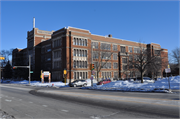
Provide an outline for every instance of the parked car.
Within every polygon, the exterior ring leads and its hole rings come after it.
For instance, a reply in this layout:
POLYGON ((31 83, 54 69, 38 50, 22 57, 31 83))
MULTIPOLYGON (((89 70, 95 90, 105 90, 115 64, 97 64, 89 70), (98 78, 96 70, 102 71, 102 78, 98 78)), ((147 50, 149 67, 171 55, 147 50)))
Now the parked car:
POLYGON ((97 85, 101 85, 106 84, 111 82, 111 80, 109 79, 105 79, 101 80, 101 81, 97 83, 97 85))
POLYGON ((71 83, 69 83, 69 86, 72 87, 83 86, 87 86, 87 84, 86 80, 76 80, 71 83))

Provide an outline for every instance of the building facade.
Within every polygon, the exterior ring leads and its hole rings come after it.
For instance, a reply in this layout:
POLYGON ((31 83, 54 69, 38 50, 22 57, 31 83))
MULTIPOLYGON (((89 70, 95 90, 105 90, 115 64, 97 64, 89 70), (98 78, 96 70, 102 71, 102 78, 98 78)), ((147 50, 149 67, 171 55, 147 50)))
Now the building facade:
MULTIPOLYGON (((103 50, 110 53, 110 57, 104 56, 102 63, 108 61, 102 67, 101 71, 98 73, 99 78, 104 77, 108 77, 112 79, 119 77, 128 77, 123 75, 123 70, 127 69, 127 63, 128 63, 127 59, 132 55, 139 52, 139 43, 137 42, 130 41, 114 38, 110 35, 106 36, 101 36, 93 34, 88 30, 71 27, 66 27, 56 31, 44 31, 34 27, 32 31, 28 31, 27 36, 27 48, 23 49, 14 49, 12 59, 14 67, 17 63, 17 57, 22 57, 22 61, 24 65, 28 65, 28 59, 31 54, 31 69, 33 72, 32 76, 31 76, 33 80, 40 80, 40 75, 41 71, 51 71, 51 77, 52 81, 63 81, 63 70, 66 69, 67 71, 67 80, 68 82, 79 79, 89 79, 91 76, 90 63, 96 63, 99 56, 95 54, 102 50, 101 55, 103 54, 103 50)), ((163 60, 168 63, 168 53, 167 49, 162 49, 159 44, 152 43, 150 44, 143 44, 143 46, 151 52, 155 54, 159 53, 159 57, 164 57, 163 60)), ((162 72, 164 71, 164 67, 162 67, 158 74, 159 77, 162 76, 162 72)), ((134 74, 128 73, 129 77, 134 77, 134 74)), ((95 73, 94 77, 97 78, 97 73, 95 69, 95 73)))

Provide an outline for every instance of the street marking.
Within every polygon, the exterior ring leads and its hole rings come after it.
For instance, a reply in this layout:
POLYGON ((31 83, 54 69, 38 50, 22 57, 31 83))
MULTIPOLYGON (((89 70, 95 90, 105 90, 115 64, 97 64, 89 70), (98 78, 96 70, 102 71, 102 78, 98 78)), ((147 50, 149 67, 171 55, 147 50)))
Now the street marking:
POLYGON ((28 103, 32 103, 34 102, 30 102, 28 103))
POLYGON ((4 101, 10 102, 13 100, 4 99, 6 100, 4 101))
POLYGON ((41 106, 48 107, 47 105, 43 105, 41 106))
POLYGON ((1 96, 0 98, 2 98, 1 96))
POLYGON ((60 110, 64 112, 70 112, 67 110, 60 110))
POLYGON ((22 99, 19 99, 19 101, 22 101, 22 99))

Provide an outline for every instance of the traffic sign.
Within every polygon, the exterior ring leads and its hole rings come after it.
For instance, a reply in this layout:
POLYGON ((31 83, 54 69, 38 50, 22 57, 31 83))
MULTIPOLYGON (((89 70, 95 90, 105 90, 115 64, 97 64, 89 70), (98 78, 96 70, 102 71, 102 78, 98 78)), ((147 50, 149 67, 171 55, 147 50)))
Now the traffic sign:
POLYGON ((171 69, 170 68, 166 68, 165 71, 166 73, 170 73, 171 71, 171 69))
POLYGON ((90 79, 93 80, 93 76, 91 76, 90 79))

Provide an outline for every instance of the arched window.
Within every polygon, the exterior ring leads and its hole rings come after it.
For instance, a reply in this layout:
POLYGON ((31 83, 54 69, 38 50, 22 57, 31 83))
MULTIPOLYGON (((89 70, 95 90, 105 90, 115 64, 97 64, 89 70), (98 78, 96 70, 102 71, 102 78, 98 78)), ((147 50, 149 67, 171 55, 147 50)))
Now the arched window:
POLYGON ((78 45, 82 45, 82 39, 78 40, 80 41, 80 44, 78 45))
POLYGON ((76 68, 79 68, 79 61, 77 61, 76 68))
POLYGON ((81 68, 81 60, 79 63, 79 68, 81 68))
POLYGON ((82 39, 82 46, 84 46, 84 39, 82 39))
POLYGON ((79 45, 79 39, 77 37, 76 41, 76 45, 79 45))
POLYGON ((73 45, 76 45, 76 38, 74 38, 73 43, 73 45))
POLYGON ((79 58, 81 55, 81 50, 79 50, 79 58))
POLYGON ((76 52, 76 56, 78 56, 79 50, 77 48, 76 52))
POLYGON ((87 57, 87 50, 85 50, 85 57, 87 57))
POLYGON ((85 68, 87 68, 87 61, 85 61, 85 68))
POLYGON ((87 39, 85 39, 85 46, 87 46, 87 39))
POLYGON ((82 68, 84 68, 84 61, 82 61, 82 68))
POLYGON ((82 57, 84 57, 84 50, 82 50, 82 57))
POLYGON ((76 68, 76 61, 74 59, 74 68, 76 68))
POLYGON ((76 56, 76 49, 74 49, 74 56, 76 56))

